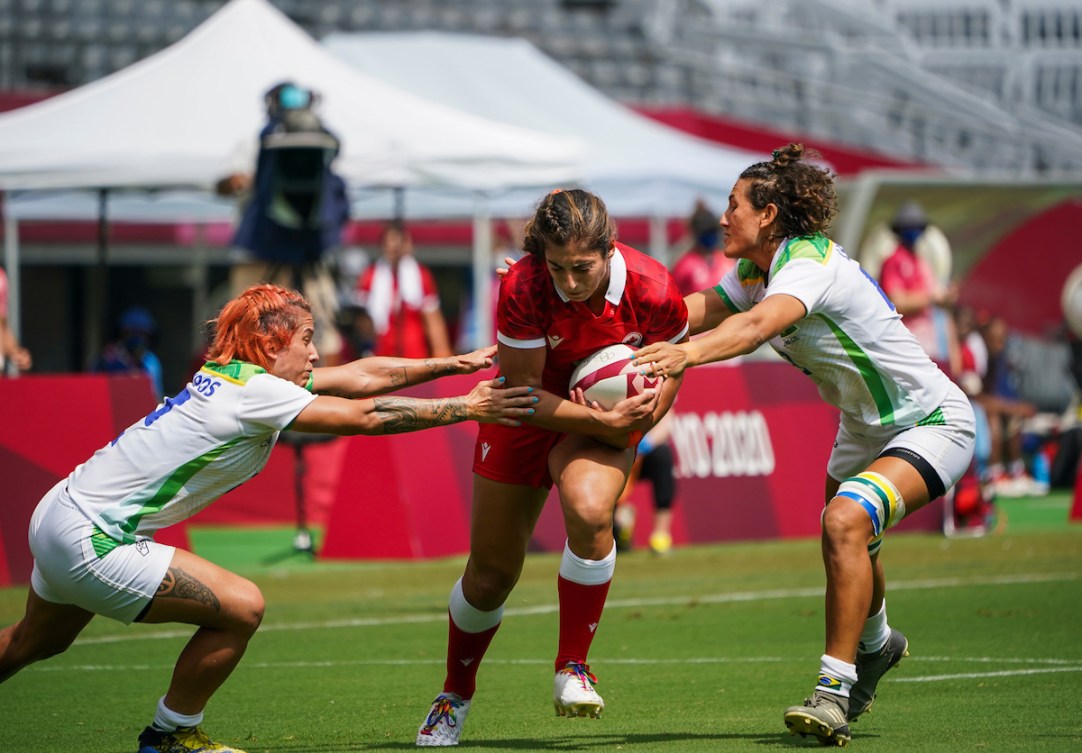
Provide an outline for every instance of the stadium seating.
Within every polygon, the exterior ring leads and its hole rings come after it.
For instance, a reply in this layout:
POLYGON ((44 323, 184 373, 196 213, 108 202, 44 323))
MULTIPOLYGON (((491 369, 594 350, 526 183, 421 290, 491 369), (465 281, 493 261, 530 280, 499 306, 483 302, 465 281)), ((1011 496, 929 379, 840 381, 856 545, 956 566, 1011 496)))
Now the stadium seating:
MULTIPOLYGON (((333 0, 271 0, 273 4, 318 39, 333 31, 435 29, 527 38, 606 94, 630 104, 648 107, 686 107, 861 147, 903 160, 1034 175, 1062 174, 1082 168, 1082 4, 1074 0, 749 0, 460 0, 454 3, 431 0, 344 4, 333 0)), ((0 0, 0 89, 19 90, 78 86, 105 75, 177 40, 225 4, 223 0, 0 0)))

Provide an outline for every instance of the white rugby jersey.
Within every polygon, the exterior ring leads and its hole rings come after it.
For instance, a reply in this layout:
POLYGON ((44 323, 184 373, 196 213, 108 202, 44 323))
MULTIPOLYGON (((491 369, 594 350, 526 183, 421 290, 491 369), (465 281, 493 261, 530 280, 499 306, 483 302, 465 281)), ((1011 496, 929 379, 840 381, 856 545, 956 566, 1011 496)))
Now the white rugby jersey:
POLYGON ((823 398, 853 420, 874 427, 907 426, 940 420, 934 415, 952 385, 949 379, 929 358, 877 283, 834 242, 822 235, 786 239, 773 256, 768 275, 744 258, 714 288, 733 312, 744 312, 771 295, 788 294, 802 301, 808 314, 769 343, 778 353, 811 377, 823 398))
POLYGON ((227 365, 206 363, 179 394, 167 399, 146 417, 135 422, 68 476, 66 491, 76 506, 109 538, 95 543, 95 547, 108 549, 112 542, 132 543, 151 536, 157 530, 193 516, 223 494, 253 477, 266 465, 280 430, 288 426, 315 397, 310 391, 250 363, 234 361, 227 365))

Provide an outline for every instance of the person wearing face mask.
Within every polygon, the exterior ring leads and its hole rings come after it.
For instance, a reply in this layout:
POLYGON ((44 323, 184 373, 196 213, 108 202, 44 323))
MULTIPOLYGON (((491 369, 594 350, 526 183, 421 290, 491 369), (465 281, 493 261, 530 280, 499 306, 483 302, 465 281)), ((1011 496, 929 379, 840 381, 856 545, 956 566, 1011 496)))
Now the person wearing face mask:
POLYGON ((586 658, 599 624, 615 568, 616 551, 612 525, 615 504, 626 484, 640 438, 664 415, 674 400, 681 380, 659 380, 659 385, 603 411, 567 391, 576 364, 605 346, 622 343, 634 346, 658 342, 683 342, 687 336, 687 309, 672 277, 661 263, 616 240, 615 226, 599 196, 578 189, 555 191, 542 198, 524 232, 524 257, 512 266, 501 282, 496 314, 499 367, 509 385, 532 387, 539 398, 536 412, 517 429, 479 432, 474 455, 470 555, 463 574, 451 590, 445 680, 416 735, 417 746, 457 746, 475 693, 478 668, 502 620, 503 606, 519 578, 534 528, 552 486, 557 488, 567 536, 557 580, 560 617, 552 703, 560 716, 599 716, 604 706, 586 658))
POLYGON ((150 312, 143 307, 135 306, 127 309, 119 316, 117 337, 105 346, 91 370, 95 372, 114 373, 145 373, 150 377, 155 399, 160 400, 164 395, 162 379, 162 364, 152 349, 152 342, 156 332, 156 323, 150 312))
POLYGON ((957 290, 949 281, 950 252, 942 233, 929 231, 933 228, 922 206, 913 200, 899 206, 889 227, 897 240, 896 248, 883 262, 878 277, 881 287, 902 317, 902 321, 918 340, 928 355, 950 376, 962 368, 952 318, 948 310, 957 298, 957 290), (946 274, 937 271, 929 260, 934 258, 938 266, 947 268, 946 274))
POLYGON ((689 220, 688 226, 692 237, 692 246, 673 264, 672 274, 682 294, 687 295, 709 287, 717 283, 734 264, 719 249, 720 229, 718 216, 703 203, 699 202, 689 220))

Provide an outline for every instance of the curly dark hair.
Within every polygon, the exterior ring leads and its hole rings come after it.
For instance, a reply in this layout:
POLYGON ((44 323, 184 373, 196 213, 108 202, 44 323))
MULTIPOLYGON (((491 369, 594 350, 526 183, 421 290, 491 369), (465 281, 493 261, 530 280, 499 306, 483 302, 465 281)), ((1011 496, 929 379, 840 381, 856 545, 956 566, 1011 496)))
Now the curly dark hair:
POLYGON ((776 223, 780 237, 801 237, 826 233, 837 212, 837 199, 834 182, 835 174, 828 168, 804 162, 804 157, 819 158, 819 153, 809 150, 806 155, 803 144, 792 143, 774 150, 771 161, 757 163, 745 169, 739 177, 749 181, 748 194, 751 204, 760 211, 772 202, 779 208, 776 223))
POLYGON ((557 189, 544 197, 539 203, 533 217, 525 226, 523 247, 526 252, 543 256, 547 247, 567 247, 573 244, 604 254, 611 249, 616 239, 616 227, 600 197, 582 189, 557 189))

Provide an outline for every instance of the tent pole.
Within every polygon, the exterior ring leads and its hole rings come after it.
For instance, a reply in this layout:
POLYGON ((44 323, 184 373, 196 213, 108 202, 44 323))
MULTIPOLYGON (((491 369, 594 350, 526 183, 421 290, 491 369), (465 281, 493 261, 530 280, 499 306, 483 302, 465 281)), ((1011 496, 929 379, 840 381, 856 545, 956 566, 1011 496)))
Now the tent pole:
POLYGON ((108 324, 109 284, 108 274, 109 252, 108 189, 98 189, 97 261, 90 274, 88 301, 85 311, 84 341, 86 345, 84 355, 84 366, 92 365, 102 349, 104 341, 103 334, 108 324))
POLYGON ((835 237, 836 242, 844 248, 848 256, 859 261, 860 257, 859 248, 867 221, 868 214, 880 187, 881 180, 866 170, 854 182, 850 197, 845 206, 845 211, 839 214, 835 237))
POLYGON ((473 245, 472 258, 473 306, 472 319, 473 336, 471 347, 477 348, 491 344, 490 334, 493 330, 492 321, 493 302, 491 296, 492 255, 493 237, 490 205, 486 197, 478 192, 473 223, 473 245))
MULTIPOLYGON (((19 250, 19 238, 18 223, 10 207, 8 200, 9 194, 4 194, 3 199, 5 204, 4 209, 4 266, 8 279, 8 324, 17 341, 22 342, 21 325, 21 290, 19 250)), ((18 371, 15 368, 11 375, 17 375, 18 371)))
POLYGON ((658 215, 654 215, 649 218, 649 243, 650 255, 659 261, 667 267, 669 266, 669 253, 666 229, 667 221, 666 217, 658 215))
POLYGON ((192 257, 192 298, 193 324, 191 334, 191 352, 202 354, 207 349, 205 321, 207 317, 208 297, 207 285, 209 264, 208 259, 207 224, 204 220, 196 223, 195 248, 192 257))
POLYGON ((393 219, 399 221, 404 220, 405 214, 405 198, 404 187, 400 186, 393 187, 393 219))

